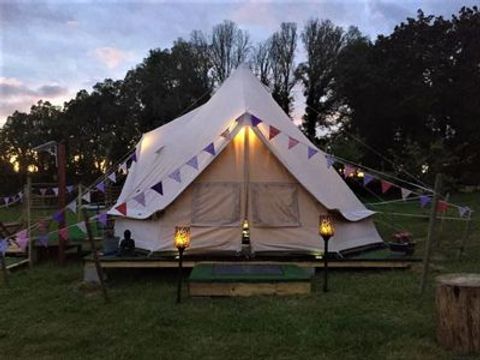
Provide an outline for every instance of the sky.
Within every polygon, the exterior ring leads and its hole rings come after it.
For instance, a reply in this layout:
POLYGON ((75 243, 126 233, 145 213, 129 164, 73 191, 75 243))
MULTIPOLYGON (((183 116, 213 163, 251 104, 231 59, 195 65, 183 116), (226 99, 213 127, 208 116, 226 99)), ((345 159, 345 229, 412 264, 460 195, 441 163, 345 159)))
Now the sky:
MULTIPOLYGON (((478 4, 478 0, 388 0, 258 1, 112 1, 48 0, 26 1, 0 0, 0 127, 14 110, 28 111, 31 105, 42 99, 58 105, 72 98, 81 89, 90 90, 94 84, 107 78, 122 79, 127 71, 143 60, 147 55, 149 49, 170 47, 175 39, 181 37, 188 39, 192 30, 201 30, 208 33, 212 27, 226 19, 234 21, 243 29, 248 31, 253 43, 264 40, 277 30, 282 22, 296 22, 300 28, 311 18, 329 19, 337 25, 344 27, 355 25, 373 40, 380 34, 389 34, 397 24, 409 17, 414 17, 420 7, 425 13, 449 17, 465 5, 470 6, 478 4)), ((297 103, 296 112, 300 111, 297 103)))

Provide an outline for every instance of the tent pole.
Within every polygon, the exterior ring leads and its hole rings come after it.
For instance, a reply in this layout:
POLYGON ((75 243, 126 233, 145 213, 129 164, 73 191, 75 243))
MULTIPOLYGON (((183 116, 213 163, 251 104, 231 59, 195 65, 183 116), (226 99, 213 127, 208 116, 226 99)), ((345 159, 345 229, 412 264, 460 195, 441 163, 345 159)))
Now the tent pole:
MULTIPOLYGON (((246 126, 244 128, 244 180, 245 202, 245 219, 248 224, 249 212, 249 137, 250 127, 246 126)), ((249 252, 251 255, 251 240, 249 237, 249 252)))
POLYGON ((433 199, 431 205, 430 217, 424 255, 423 256, 423 271, 421 281, 420 290, 420 294, 423 294, 425 290, 427 279, 430 261, 431 252, 432 246, 432 239, 435 227, 436 219, 436 215, 438 202, 442 179, 441 173, 437 173, 435 180, 435 183, 433 199))

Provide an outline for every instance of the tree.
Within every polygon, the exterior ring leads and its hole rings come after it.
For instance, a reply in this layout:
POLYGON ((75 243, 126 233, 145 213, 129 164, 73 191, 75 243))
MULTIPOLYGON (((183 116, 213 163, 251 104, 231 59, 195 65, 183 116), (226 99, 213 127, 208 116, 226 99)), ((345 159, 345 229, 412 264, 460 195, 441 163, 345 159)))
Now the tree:
POLYGON ((270 62, 272 78, 271 84, 273 97, 287 114, 291 113, 293 100, 291 92, 296 82, 294 61, 297 42, 297 27, 295 23, 282 23, 280 31, 273 34, 270 43, 270 62))
POLYGON ((251 62, 251 66, 255 74, 260 80, 264 85, 269 86, 271 81, 271 59, 270 55, 271 43, 271 38, 263 42, 260 42, 253 48, 251 62))

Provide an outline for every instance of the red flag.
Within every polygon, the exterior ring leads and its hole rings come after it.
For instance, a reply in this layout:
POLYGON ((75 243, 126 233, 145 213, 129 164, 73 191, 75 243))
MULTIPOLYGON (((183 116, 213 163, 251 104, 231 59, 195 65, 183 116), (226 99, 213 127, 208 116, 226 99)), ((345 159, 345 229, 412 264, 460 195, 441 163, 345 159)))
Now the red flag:
POLYGON ((382 180, 381 181, 381 185, 382 193, 386 193, 393 185, 392 183, 382 180))
POLYGON ((441 212, 445 213, 447 211, 448 207, 448 203, 442 200, 439 200, 437 206, 437 212, 441 212))
POLYGON ((280 133, 280 130, 270 125, 269 130, 269 135, 268 139, 271 140, 280 133))
POLYGON ((117 211, 126 216, 127 214, 127 205, 125 202, 116 207, 115 208, 117 211))
POLYGON ((60 237, 66 241, 67 239, 68 241, 69 233, 67 228, 62 228, 58 230, 59 237, 60 237))

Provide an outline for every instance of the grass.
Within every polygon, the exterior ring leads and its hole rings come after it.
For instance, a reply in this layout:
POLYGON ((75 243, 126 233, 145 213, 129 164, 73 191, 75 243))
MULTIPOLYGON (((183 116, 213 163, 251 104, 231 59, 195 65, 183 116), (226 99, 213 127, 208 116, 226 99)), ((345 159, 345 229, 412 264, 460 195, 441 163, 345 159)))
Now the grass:
MULTIPOLYGON (((418 359, 460 359, 455 354, 444 351, 435 342, 434 288, 433 277, 441 273, 464 271, 480 273, 479 216, 475 214, 473 230, 466 255, 458 262, 455 251, 464 223, 445 222, 440 247, 435 252, 427 292, 421 300, 418 295, 421 266, 414 266, 411 270, 333 271, 330 279, 331 291, 326 294, 321 292, 321 272, 313 279, 314 291, 310 296, 201 299, 188 298, 179 306, 175 304, 176 280, 174 272, 156 270, 146 271, 118 271, 109 273, 108 290, 113 303, 104 305, 99 290, 82 285, 82 267, 80 262, 72 262, 62 268, 52 264, 43 264, 31 270, 18 271, 11 275, 9 288, 0 285, 0 301, 3 319, 0 323, 0 358, 5 359, 248 359, 418 359)), ((427 223, 424 219, 402 218, 393 223, 387 215, 379 215, 379 230, 387 238, 394 228, 408 228, 419 240, 419 254, 422 249, 427 223)), ((478 200, 473 196, 461 195, 455 202, 473 205, 478 200)), ((389 209, 399 211, 411 205, 390 205, 389 209)), ((480 359, 474 356, 461 359, 480 359)))

